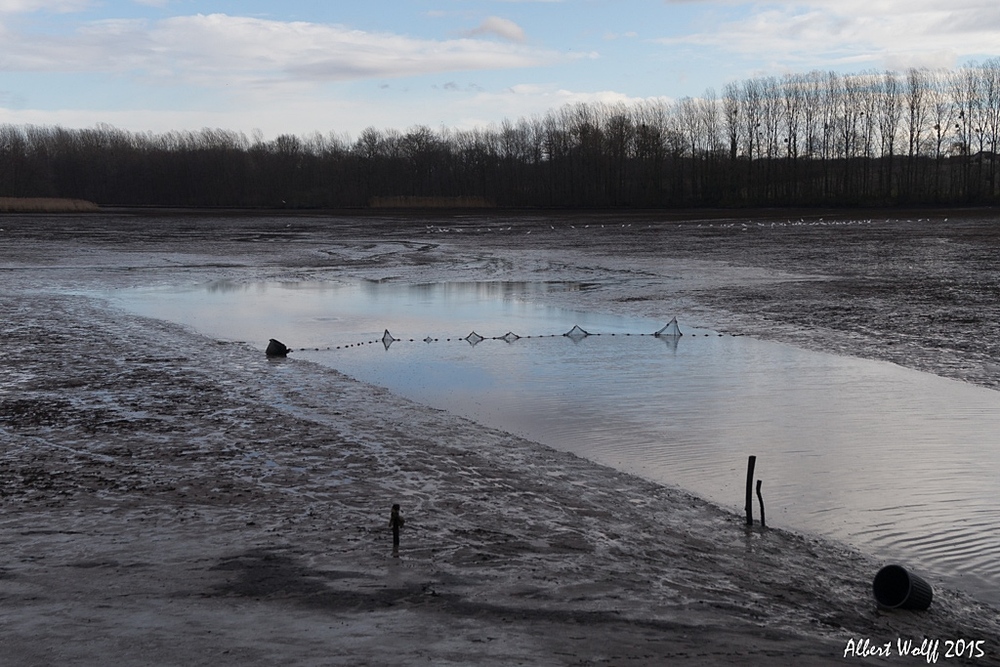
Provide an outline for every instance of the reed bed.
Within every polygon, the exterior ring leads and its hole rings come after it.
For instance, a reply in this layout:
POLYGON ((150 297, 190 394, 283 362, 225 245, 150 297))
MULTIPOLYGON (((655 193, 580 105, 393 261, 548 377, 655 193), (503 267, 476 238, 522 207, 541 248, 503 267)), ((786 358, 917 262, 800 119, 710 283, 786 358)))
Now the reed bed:
POLYGON ((100 209, 96 203, 84 200, 63 198, 34 198, 0 197, 0 212, 11 213, 37 212, 42 213, 69 212, 81 212, 96 211, 100 209))
POLYGON ((495 205, 485 198, 477 196, 387 196, 372 197, 369 204, 371 208, 489 208, 495 205))

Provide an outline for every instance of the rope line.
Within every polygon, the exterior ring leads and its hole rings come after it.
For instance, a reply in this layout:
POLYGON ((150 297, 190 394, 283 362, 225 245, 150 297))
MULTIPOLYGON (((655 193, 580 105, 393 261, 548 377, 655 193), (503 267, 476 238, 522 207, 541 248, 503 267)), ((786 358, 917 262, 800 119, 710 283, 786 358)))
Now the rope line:
MULTIPOLYGON (((576 342, 592 336, 633 336, 642 337, 646 336, 676 340, 685 335, 681 332, 675 317, 658 331, 651 333, 610 333, 590 332, 577 325, 563 334, 519 335, 509 331, 504 335, 491 337, 483 336, 474 331, 463 337, 433 337, 429 335, 420 341, 428 344, 438 342, 465 342, 474 347, 480 343, 488 340, 505 342, 509 344, 522 339, 557 338, 568 338, 576 342)), ((380 339, 359 342, 322 348, 300 348, 305 351, 325 351, 346 349, 371 345, 381 342, 387 351, 394 342, 418 342, 413 338, 396 338, 386 328, 380 339)), ((272 339, 268 349, 269 356, 284 356, 284 354, 273 354, 272 351, 292 352, 278 341, 272 339)), ((692 337, 697 337, 698 333, 689 333, 692 337)), ((705 333, 705 338, 713 334, 705 333)), ((721 332, 714 335, 722 337, 721 332)))

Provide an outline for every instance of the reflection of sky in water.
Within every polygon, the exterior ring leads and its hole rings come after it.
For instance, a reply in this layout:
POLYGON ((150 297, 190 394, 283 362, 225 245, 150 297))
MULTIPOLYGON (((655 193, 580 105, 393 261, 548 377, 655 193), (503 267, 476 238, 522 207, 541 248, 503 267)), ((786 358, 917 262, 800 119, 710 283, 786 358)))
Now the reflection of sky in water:
POLYGON ((663 322, 583 313, 539 305, 529 300, 536 292, 579 288, 575 285, 530 283, 403 285, 368 283, 354 286, 290 285, 238 286, 223 284, 181 292, 151 291, 121 295, 136 312, 186 323, 214 337, 251 341, 262 349, 270 336, 296 349, 294 356, 319 362, 419 401, 656 480, 684 487, 734 509, 742 509, 746 456, 755 454, 770 522, 825 533, 931 569, 1000 604, 1000 570, 994 560, 1000 548, 1000 502, 995 495, 1000 459, 1000 393, 883 363, 815 353, 753 339, 689 334, 677 341, 620 334, 654 332, 673 315, 665 312, 663 322), (575 324, 602 334, 575 343, 566 338, 532 337, 515 341, 485 340, 474 347, 461 339, 473 330, 489 338, 511 331, 522 336, 562 334, 575 324), (386 348, 366 342, 379 338, 385 328, 401 340, 386 348), (359 342, 367 344, 347 349, 324 349, 359 342), (422 342, 428 334, 441 342, 422 342))
POLYGON ((270 283, 246 285, 224 282, 187 288, 137 290, 118 296, 127 299, 129 309, 161 318, 185 322, 210 335, 250 342, 263 348, 269 338, 278 338, 294 348, 332 346, 360 342, 358 336, 380 336, 387 327, 396 337, 464 336, 474 330, 487 337, 500 336, 506 333, 561 334, 574 324, 600 326, 604 332, 630 331, 640 320, 565 310, 530 302, 533 293, 579 289, 579 285, 568 283, 458 283, 402 285, 369 281, 356 285, 337 285, 316 283, 270 283))

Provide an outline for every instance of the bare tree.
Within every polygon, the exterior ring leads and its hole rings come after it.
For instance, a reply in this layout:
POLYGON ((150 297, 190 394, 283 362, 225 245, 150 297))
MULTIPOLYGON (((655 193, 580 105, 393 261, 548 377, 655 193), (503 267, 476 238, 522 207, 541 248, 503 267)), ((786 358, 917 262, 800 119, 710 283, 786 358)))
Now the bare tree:
POLYGON ((980 68, 982 80, 982 101, 983 105, 980 155, 981 159, 986 159, 989 163, 987 195, 992 198, 998 194, 997 170, 997 153, 1000 148, 1000 58, 993 58, 983 63, 980 68))
POLYGON ((957 111, 950 92, 950 74, 942 70, 931 73, 928 91, 933 133, 934 159, 935 164, 933 193, 935 200, 940 200, 942 193, 943 161, 945 154, 945 146, 957 126, 955 122, 957 111))
POLYGON ((739 147, 743 128, 740 123, 740 94, 739 87, 734 83, 729 83, 723 88, 722 105, 722 115, 723 125, 728 142, 728 152, 730 161, 735 162, 739 153, 739 147))
POLYGON ((919 159, 923 151, 923 140, 924 134, 927 129, 927 120, 929 113, 928 75, 925 69, 911 68, 907 71, 904 103, 907 112, 905 117, 908 145, 906 177, 907 197, 912 198, 920 186, 919 159))
POLYGON ((860 161, 860 173, 858 177, 860 201, 869 201, 881 194, 872 176, 872 172, 875 165, 875 146, 877 142, 878 126, 878 116, 881 99, 882 75, 874 71, 867 71, 856 75, 855 93, 858 109, 856 147, 856 154, 860 161))
POLYGON ((975 66, 970 65, 954 73, 952 77, 952 93, 956 108, 954 153, 961 159, 961 184, 958 196, 967 200, 974 198, 976 194, 972 179, 972 160, 975 133, 980 126, 981 101, 980 94, 980 81, 975 66))
POLYGON ((901 94, 898 76, 895 72, 887 72, 883 74, 878 111, 878 120, 881 154, 880 186, 885 197, 891 200, 893 194, 893 182, 895 147, 902 116, 901 94))

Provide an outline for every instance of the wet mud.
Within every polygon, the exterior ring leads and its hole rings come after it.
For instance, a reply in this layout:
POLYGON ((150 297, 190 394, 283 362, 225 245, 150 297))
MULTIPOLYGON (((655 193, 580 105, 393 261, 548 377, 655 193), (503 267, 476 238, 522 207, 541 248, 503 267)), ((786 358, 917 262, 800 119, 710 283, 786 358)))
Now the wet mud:
POLYGON ((0 642, 8 665, 388 665, 908 664, 917 658, 844 658, 850 640, 983 639, 986 653, 966 664, 1000 664, 998 613, 965 594, 935 586, 934 604, 926 613, 879 611, 870 591, 878 560, 818 537, 743 526, 743 518, 675 488, 657 485, 412 402, 298 359, 266 357, 262 347, 207 338, 180 326, 123 313, 89 293, 119 287, 225 280, 566 280, 588 288, 544 296, 578 308, 678 318, 727 331, 875 358, 994 387, 1000 350, 988 337, 997 314, 996 219, 986 212, 875 220, 854 215, 686 220, 653 216, 537 216, 422 218, 158 215, 126 213, 0 217, 0 322, 4 343, 0 351, 0 642), (399 558, 392 558, 389 508, 398 501, 406 518, 399 558))

